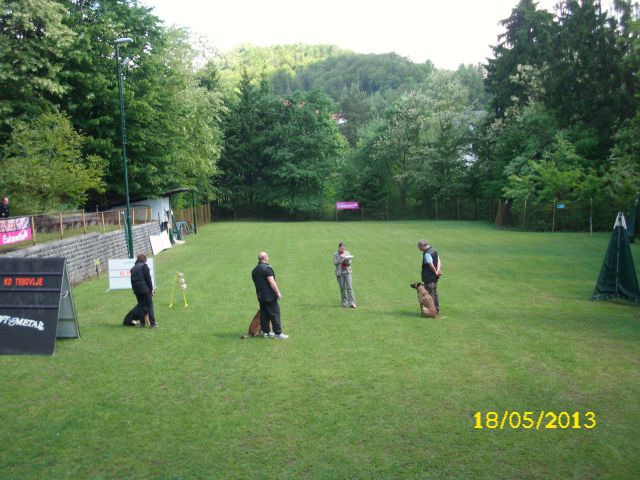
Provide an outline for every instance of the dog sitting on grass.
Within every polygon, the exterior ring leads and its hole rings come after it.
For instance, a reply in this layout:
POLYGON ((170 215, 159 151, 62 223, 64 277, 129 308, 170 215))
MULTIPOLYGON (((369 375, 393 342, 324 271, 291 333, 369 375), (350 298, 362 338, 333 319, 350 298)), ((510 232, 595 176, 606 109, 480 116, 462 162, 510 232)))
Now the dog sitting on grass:
MULTIPOLYGON (((257 337, 261 336, 260 310, 258 310, 251 321, 248 329, 248 333, 239 337, 242 339, 253 337, 257 337)), ((270 330, 272 329, 271 322, 269 324, 270 330)))
POLYGON ((410 284, 410 287, 416 289, 419 302, 420 303, 421 313, 423 317, 431 318, 435 318, 438 312, 437 311, 433 299, 429 293, 426 289, 423 283, 419 282, 419 283, 410 284))

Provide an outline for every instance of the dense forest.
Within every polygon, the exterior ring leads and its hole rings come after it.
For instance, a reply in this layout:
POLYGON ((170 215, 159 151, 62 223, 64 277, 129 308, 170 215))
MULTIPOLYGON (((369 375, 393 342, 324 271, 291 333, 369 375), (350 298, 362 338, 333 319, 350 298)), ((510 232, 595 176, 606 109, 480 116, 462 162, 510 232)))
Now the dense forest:
POLYGON ((169 28, 135 0, 5 0, 0 15, 0 193, 11 197, 14 214, 77 208, 105 208, 122 202, 124 190, 114 38, 131 36, 133 43, 121 46, 130 192, 133 198, 156 196, 179 186, 193 187, 202 201, 213 202, 217 216, 290 219, 333 218, 336 200, 361 201, 366 218, 404 218, 499 219, 502 224, 529 229, 586 229, 592 217, 596 228, 609 228, 617 210, 628 211, 640 187, 640 114, 639 110, 640 22, 637 1, 615 0, 613 11, 604 11, 598 0, 563 0, 552 13, 538 8, 533 0, 520 0, 502 23, 504 29, 485 64, 462 65, 455 71, 437 69, 430 61, 420 65, 396 54, 359 54, 328 45, 289 45, 261 48, 248 45, 220 55, 195 46, 185 29, 169 28))

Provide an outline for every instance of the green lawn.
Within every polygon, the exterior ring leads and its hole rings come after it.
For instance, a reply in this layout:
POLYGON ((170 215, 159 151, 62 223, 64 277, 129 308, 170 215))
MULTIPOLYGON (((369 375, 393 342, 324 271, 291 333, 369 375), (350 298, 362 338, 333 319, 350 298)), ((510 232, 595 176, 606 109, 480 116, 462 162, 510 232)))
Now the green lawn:
MULTIPOLYGON (((159 329, 122 328, 121 320, 135 300, 129 291, 106 292, 106 278, 75 287, 74 294, 82 335, 79 340, 59 340, 53 357, 0 357, 0 479, 31 479, 352 478, 640 478, 640 306, 589 301, 611 234, 554 234, 499 231, 484 223, 441 222, 221 223, 199 228, 186 244, 155 257, 159 290, 155 300, 159 329), (287 340, 240 339, 257 307, 250 275, 259 250, 267 250, 283 295, 281 306, 287 340), (475 412, 522 412, 595 412, 597 425, 591 429, 514 429, 474 429, 475 412), (420 253, 415 245, 423 236, 438 248, 445 268, 439 287, 444 320, 421 319, 412 282, 419 280, 420 253), (359 309, 341 309, 331 256, 341 240, 355 256, 353 279, 359 309), (171 283, 176 270, 185 273, 189 306, 168 308, 171 283)), ((640 245, 631 246, 640 272, 640 245)))

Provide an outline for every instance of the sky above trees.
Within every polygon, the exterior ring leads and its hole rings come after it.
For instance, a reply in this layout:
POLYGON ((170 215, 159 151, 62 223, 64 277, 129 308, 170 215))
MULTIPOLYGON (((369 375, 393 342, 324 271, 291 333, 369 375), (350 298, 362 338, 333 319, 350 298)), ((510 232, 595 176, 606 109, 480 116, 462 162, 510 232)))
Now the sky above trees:
MULTIPOLYGON (((141 0, 142 4, 154 8, 154 13, 167 24, 188 27, 192 33, 205 35, 213 46, 221 51, 227 51, 241 44, 264 46, 298 43, 335 45, 361 53, 383 53, 394 52, 420 63, 430 59, 440 69, 455 69, 461 64, 484 63, 503 28, 498 23, 508 17, 518 0, 493 0, 489 1, 467 0, 400 0, 377 2, 366 0, 332 0, 314 1, 284 0, 241 0, 222 2, 212 2, 208 0, 141 0)), ((557 0, 539 0, 539 6, 552 12, 557 0)), ((610 0, 602 0, 603 8, 607 8, 610 0)))

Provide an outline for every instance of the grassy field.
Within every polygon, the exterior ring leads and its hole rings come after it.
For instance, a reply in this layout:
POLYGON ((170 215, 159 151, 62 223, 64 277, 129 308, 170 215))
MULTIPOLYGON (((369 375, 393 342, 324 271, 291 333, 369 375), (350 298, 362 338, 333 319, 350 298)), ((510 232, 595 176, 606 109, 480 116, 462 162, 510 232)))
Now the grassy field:
MULTIPOLYGON (((122 318, 135 302, 130 291, 106 292, 105 277, 74 288, 82 338, 58 341, 54 357, 0 357, 0 479, 19 479, 364 478, 640 478, 640 306, 589 301, 611 234, 553 234, 498 231, 488 224, 449 222, 221 223, 199 228, 186 244, 156 256, 158 291, 155 301, 159 329, 152 330, 121 327, 122 318), (287 340, 240 339, 257 307, 250 275, 259 250, 267 250, 283 295, 281 306, 287 340), (415 244, 423 236, 438 248, 445 268, 439 289, 444 320, 421 319, 411 282, 419 280, 420 253, 415 244), (547 428, 552 419, 545 416, 539 428, 486 428, 486 412, 497 411, 499 424, 505 412, 533 412, 536 423, 541 412, 579 412, 581 429, 547 428), (341 309, 331 256, 341 240, 355 256, 353 279, 359 309, 341 309), (189 306, 168 308, 171 282, 176 271, 185 272, 189 306), (595 413, 596 428, 587 429, 586 411, 595 413), (475 412, 482 412, 483 429, 475 429, 475 412)), ((639 272, 640 245, 631 246, 639 272)))

